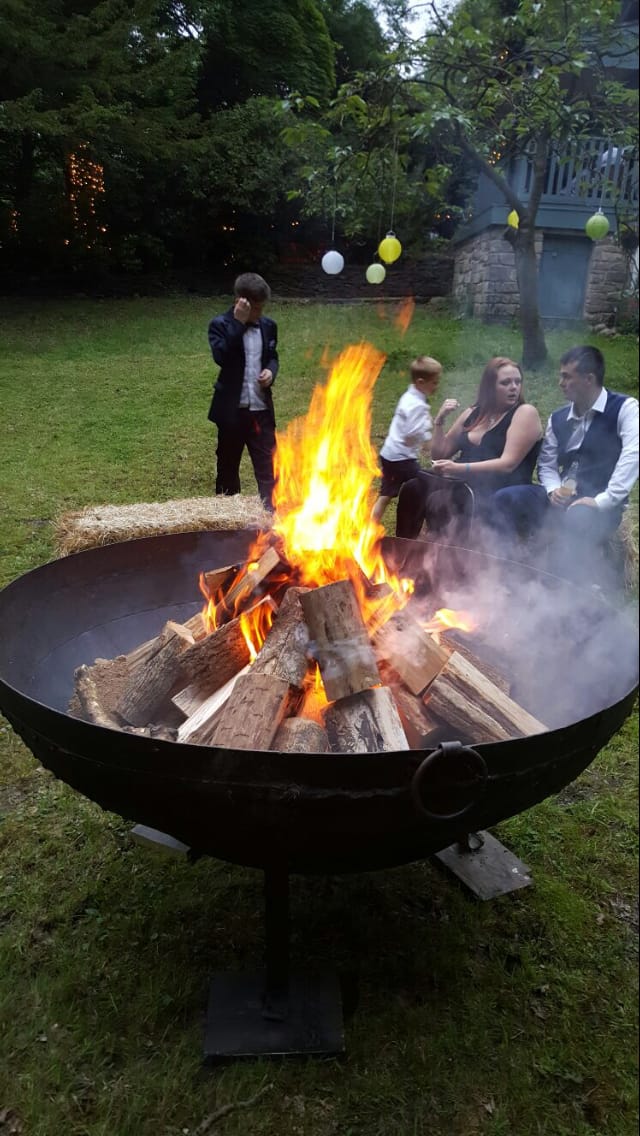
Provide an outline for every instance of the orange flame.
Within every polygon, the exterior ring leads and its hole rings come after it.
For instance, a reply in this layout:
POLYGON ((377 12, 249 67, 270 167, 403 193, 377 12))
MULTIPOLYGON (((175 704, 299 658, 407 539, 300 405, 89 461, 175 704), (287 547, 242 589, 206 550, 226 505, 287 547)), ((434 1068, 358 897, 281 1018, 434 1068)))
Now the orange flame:
POLYGON ((415 309, 415 302, 414 298, 410 296, 403 300, 394 320, 394 324, 400 331, 403 336, 405 334, 412 321, 415 309))
POLYGON ((474 632, 477 628, 477 623, 470 613, 463 611, 456 611, 452 609, 443 608, 436 611, 432 619, 422 625, 426 631, 439 632, 456 629, 468 633, 474 632))
POLYGON ((386 357, 369 343, 347 346, 334 361, 326 385, 315 386, 307 416, 292 421, 278 439, 275 461, 277 481, 274 495, 275 511, 273 529, 282 538, 286 559, 298 572, 303 583, 317 587, 348 577, 353 581, 364 617, 379 606, 380 600, 370 594, 369 582, 388 583, 396 594, 396 608, 404 606, 410 593, 410 581, 405 586, 389 575, 378 548, 385 529, 370 518, 373 501, 371 485, 378 472, 376 454, 370 442, 372 391, 386 357))
POLYGON ((275 605, 269 596, 240 615, 239 620, 241 630, 249 651, 250 663, 254 662, 273 624, 275 605))

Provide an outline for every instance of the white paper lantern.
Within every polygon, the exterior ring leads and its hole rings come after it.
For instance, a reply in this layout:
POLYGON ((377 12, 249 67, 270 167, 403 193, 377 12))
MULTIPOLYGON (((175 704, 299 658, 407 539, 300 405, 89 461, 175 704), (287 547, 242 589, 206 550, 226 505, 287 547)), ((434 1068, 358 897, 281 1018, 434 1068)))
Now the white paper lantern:
POLYGON ((386 271, 383 265, 373 262, 366 270, 366 279, 369 284, 381 284, 384 280, 386 276, 386 271))
POLYGON ((330 250, 324 254, 321 261, 321 265, 324 272, 330 275, 335 275, 341 272, 344 266, 344 259, 342 255, 335 250, 330 250))

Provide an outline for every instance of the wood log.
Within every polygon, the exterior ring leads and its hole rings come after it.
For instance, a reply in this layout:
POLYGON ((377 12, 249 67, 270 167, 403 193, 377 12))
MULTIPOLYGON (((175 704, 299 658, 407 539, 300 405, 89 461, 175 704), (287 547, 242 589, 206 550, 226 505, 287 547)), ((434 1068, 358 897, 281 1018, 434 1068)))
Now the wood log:
POLYGON ((122 722, 104 706, 91 667, 82 665, 76 669, 74 676, 75 692, 79 703, 82 716, 92 723, 106 728, 121 729, 122 722))
POLYGON ((327 731, 315 721, 298 717, 289 717, 282 721, 271 745, 272 750, 284 753, 324 753, 328 751, 329 745, 327 731))
POLYGON ((424 630, 410 612, 405 609, 395 613, 376 634, 374 644, 378 657, 388 661, 408 689, 415 695, 421 694, 441 671, 449 659, 450 653, 445 647, 440 646, 428 632, 424 630))
POLYGON ((506 695, 477 668, 457 652, 453 652, 443 669, 423 696, 427 712, 446 725, 461 740, 467 740, 478 743, 504 740, 546 732, 547 727, 531 715, 506 695))
MULTIPOLYGON (((140 644, 130 652, 125 655, 117 656, 117 658, 125 660, 131 672, 137 666, 145 664, 148 660, 160 647, 158 635, 140 644)), ((193 641, 198 641, 207 635, 203 619, 202 612, 198 612, 181 625, 193 636, 193 641)))
POLYGON ((479 654, 473 649, 475 644, 470 643, 468 635, 446 630, 442 635, 442 644, 450 651, 455 651, 476 667, 507 696, 510 694, 511 684, 509 680, 499 668, 479 654))
POLYGON ((298 689, 302 688, 309 669, 309 634, 301 604, 301 596, 310 590, 302 587, 288 587, 268 635, 252 666, 256 673, 277 675, 298 689))
POLYGON ((270 573, 281 564, 280 558, 274 547, 268 547, 254 566, 233 583, 231 587, 221 600, 215 605, 215 623, 217 627, 234 618, 254 597, 258 588, 270 573))
POLYGON ((242 568, 242 564, 237 564, 203 572, 201 578, 202 584, 209 598, 216 601, 216 593, 228 588, 231 585, 242 568))
POLYGON ((126 688, 116 707, 117 712, 124 721, 133 726, 145 726, 153 719, 155 711, 159 708, 180 674, 181 656, 189 646, 193 649, 197 646, 190 632, 183 626, 169 620, 157 640, 158 648, 143 664, 134 668, 126 688))
POLYGON ((380 682, 376 659, 368 637, 351 580, 343 580, 311 590, 301 595, 300 600, 311 638, 310 649, 319 665, 327 698, 330 702, 370 688, 380 682))
POLYGON ((391 690, 386 687, 376 687, 340 700, 328 706, 325 715, 325 722, 331 751, 341 753, 359 753, 392 752, 410 749, 391 690))
POLYGON ((224 748, 265 750, 269 749, 282 721, 299 697, 285 680, 273 675, 255 673, 252 666, 248 672, 238 678, 212 733, 208 726, 190 738, 191 742, 211 744, 224 748))
POLYGON ((404 686, 400 683, 388 684, 393 696, 407 741, 412 749, 421 749, 442 739, 442 726, 435 718, 428 713, 423 701, 420 697, 413 694, 404 686))
POLYGON ((247 665, 217 690, 204 699, 200 701, 193 711, 179 727, 177 733, 177 740, 181 742, 197 742, 201 744, 208 744, 208 740, 212 737, 223 707, 230 696, 238 678, 249 671, 251 665, 247 665))

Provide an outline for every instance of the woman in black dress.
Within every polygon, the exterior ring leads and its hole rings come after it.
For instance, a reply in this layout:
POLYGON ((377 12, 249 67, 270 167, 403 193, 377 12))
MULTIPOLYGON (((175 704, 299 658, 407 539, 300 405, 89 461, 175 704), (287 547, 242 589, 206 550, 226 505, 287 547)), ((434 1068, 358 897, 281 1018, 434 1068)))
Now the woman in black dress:
POLYGON ((491 500, 494 493, 503 487, 531 483, 543 432, 538 410, 524 401, 522 373, 517 363, 505 357, 494 357, 485 366, 475 403, 460 414, 448 431, 444 432, 444 421, 459 405, 455 399, 446 399, 434 420, 431 450, 433 461, 431 474, 419 476, 404 486, 398 503, 396 535, 415 539, 425 519, 430 533, 441 532, 452 519, 451 503, 455 498, 446 488, 451 479, 464 481, 472 488, 475 499, 475 515, 491 524, 491 500))

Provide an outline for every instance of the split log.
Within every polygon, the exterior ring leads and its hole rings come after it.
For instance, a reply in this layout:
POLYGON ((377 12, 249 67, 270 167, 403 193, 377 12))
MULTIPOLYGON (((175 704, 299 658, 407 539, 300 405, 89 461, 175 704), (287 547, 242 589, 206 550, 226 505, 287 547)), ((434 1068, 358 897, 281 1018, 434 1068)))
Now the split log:
POLYGON ((215 623, 217 627, 231 619, 254 597, 258 588, 270 573, 281 564, 280 557, 274 548, 269 547, 261 556, 257 563, 232 584, 229 590, 215 607, 215 623))
POLYGON ((231 585, 242 568, 241 564, 231 565, 220 568, 203 572, 201 578, 202 584, 209 598, 215 601, 216 593, 222 591, 231 585))
POLYGON ((207 726, 191 737, 190 741, 225 748, 265 750, 269 749, 281 723, 297 700, 298 695, 285 680, 273 675, 255 673, 252 666, 248 672, 238 678, 213 731, 207 726))
MULTIPOLYGON (((141 644, 125 655, 117 656, 117 658, 125 660, 130 670, 140 665, 144 665, 159 648, 159 635, 141 644)), ((193 637, 194 641, 198 641, 207 635, 203 619, 202 612, 197 612, 194 616, 185 621, 182 625, 193 637)))
POLYGON ((429 714, 421 698, 414 695, 405 687, 401 684, 389 684, 399 715, 404 732, 412 749, 421 749, 442 739, 442 726, 434 717, 429 714))
POLYGON ((158 648, 146 661, 144 666, 140 665, 134 669, 127 686, 116 708, 117 712, 126 723, 135 726, 145 726, 152 720, 154 713, 164 700, 180 673, 181 657, 186 648, 197 646, 191 633, 183 626, 169 620, 157 640, 158 648))
POLYGON ((405 609, 394 614, 375 635, 375 647, 379 658, 386 659, 405 685, 415 695, 422 694, 447 663, 450 653, 447 649, 439 645, 429 633, 421 627, 417 620, 405 609))
MULTIPOLYGON (((213 735, 217 723, 221 714, 222 709, 230 696, 238 678, 249 671, 251 665, 247 665, 216 691, 210 694, 207 698, 200 701, 193 711, 177 730, 177 740, 181 742, 197 742, 205 745, 213 735)), ((173 702, 177 702, 178 696, 174 696, 173 702)))
POLYGON ((453 734, 477 743, 498 741, 545 732, 548 728, 507 696, 477 668, 455 651, 441 672, 423 696, 427 712, 447 726, 453 734))
POLYGON ((386 687, 377 687, 340 700, 328 706, 325 715, 325 722, 331 750, 342 753, 360 753, 391 752, 410 749, 391 691, 386 687))
POLYGON ((442 643, 450 650, 457 652, 478 669, 506 695, 510 694, 511 686, 510 682, 500 669, 475 652, 469 642, 469 636, 446 630, 442 635, 442 643))
POLYGON ((301 690, 309 668, 309 634, 301 604, 301 596, 307 593, 310 589, 301 587, 288 587, 268 635, 252 666, 256 673, 270 674, 281 678, 301 690))
POLYGON ((327 731, 317 722, 299 717, 291 717, 283 720, 275 736, 271 746, 272 750, 284 753, 324 753, 328 751, 329 745, 327 731))
POLYGON ((300 600, 311 638, 310 648, 319 665, 327 698, 330 702, 370 688, 381 682, 375 656, 370 643, 351 580, 343 580, 311 590, 301 596, 300 600))
POLYGON ((121 729, 122 722, 106 709, 102 702, 91 667, 82 665, 76 669, 74 676, 76 694, 82 714, 89 721, 99 726, 114 729, 121 729))

